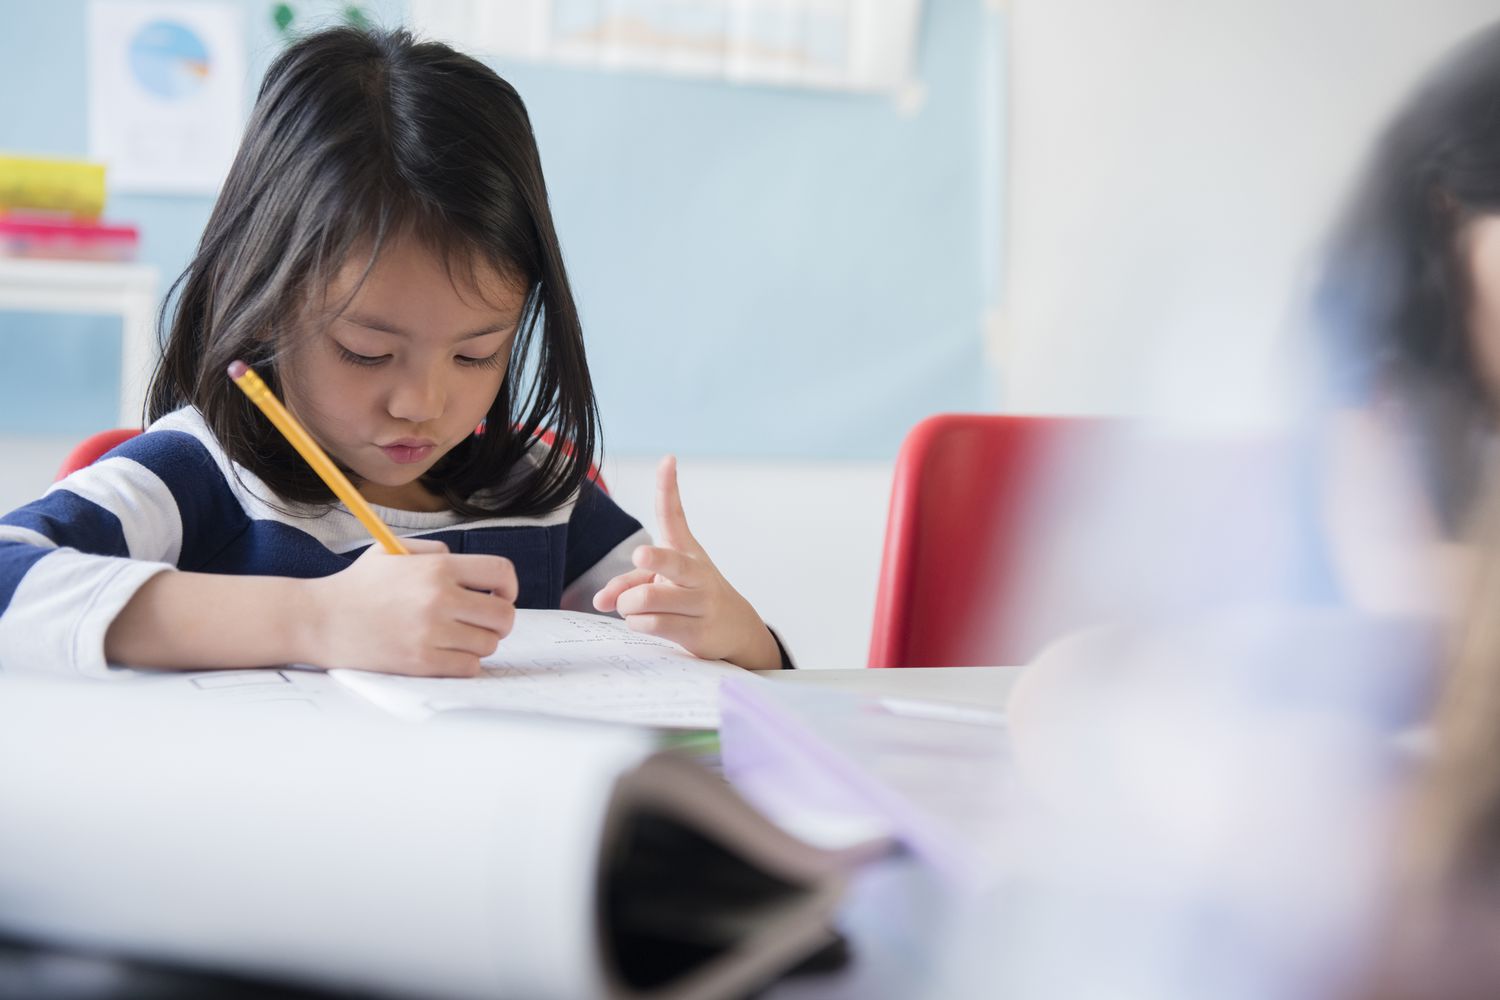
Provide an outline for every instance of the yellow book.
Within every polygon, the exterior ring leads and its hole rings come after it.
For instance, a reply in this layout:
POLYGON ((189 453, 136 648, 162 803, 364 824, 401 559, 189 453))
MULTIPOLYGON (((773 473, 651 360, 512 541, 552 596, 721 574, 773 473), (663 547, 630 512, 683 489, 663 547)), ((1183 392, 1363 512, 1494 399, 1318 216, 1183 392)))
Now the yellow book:
POLYGON ((103 212, 106 197, 104 164, 79 160, 44 158, 0 153, 0 211, 17 209, 62 212, 83 219, 97 219, 103 212))

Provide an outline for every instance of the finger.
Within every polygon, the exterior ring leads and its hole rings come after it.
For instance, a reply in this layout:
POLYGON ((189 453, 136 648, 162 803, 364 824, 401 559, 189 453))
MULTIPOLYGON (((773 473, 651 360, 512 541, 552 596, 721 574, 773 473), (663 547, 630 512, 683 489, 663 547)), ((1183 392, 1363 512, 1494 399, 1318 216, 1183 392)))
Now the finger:
POLYGON ((410 554, 420 554, 443 553, 449 551, 447 545, 440 540, 423 538, 402 538, 402 542, 410 554))
POLYGON ((595 594, 592 602, 596 610, 607 613, 614 612, 619 595, 631 588, 652 582, 655 575, 652 571, 636 569, 616 576, 609 581, 595 594))
POLYGON ((457 621, 449 623, 437 633, 436 642, 439 648, 447 651, 467 653, 479 657, 487 656, 495 651, 500 638, 496 631, 457 621))
POLYGON ((661 541, 666 547, 691 552, 698 551, 698 545, 688 526, 679 491, 675 456, 669 455, 664 457, 658 467, 656 509, 661 541))
POLYGON ((704 606, 704 596, 700 593, 671 584, 649 584, 632 588, 621 594, 616 603, 616 609, 620 615, 628 619, 632 616, 651 614, 667 614, 700 617, 704 606))
POLYGON ((707 572, 702 562, 689 554, 669 548, 657 546, 639 546, 632 552, 632 561, 640 570, 647 570, 682 587, 700 587, 707 582, 707 572))
POLYGON ((514 601, 518 594, 518 582, 514 566, 509 559, 499 556, 472 554, 461 554, 450 557, 456 580, 462 586, 491 593, 495 596, 514 601))
POLYGON ((514 625, 515 607, 512 601, 498 597, 492 594, 473 591, 464 591, 458 595, 453 613, 456 621, 487 630, 493 634, 490 652, 494 647, 494 642, 509 634, 514 625))
POLYGON ((691 651, 701 636, 703 619, 693 616, 659 613, 628 616, 624 619, 628 627, 634 631, 668 639, 678 643, 691 651))
POLYGON ((402 672, 412 675, 444 677, 476 677, 481 669, 479 655, 461 651, 441 649, 433 649, 428 652, 417 669, 402 672))

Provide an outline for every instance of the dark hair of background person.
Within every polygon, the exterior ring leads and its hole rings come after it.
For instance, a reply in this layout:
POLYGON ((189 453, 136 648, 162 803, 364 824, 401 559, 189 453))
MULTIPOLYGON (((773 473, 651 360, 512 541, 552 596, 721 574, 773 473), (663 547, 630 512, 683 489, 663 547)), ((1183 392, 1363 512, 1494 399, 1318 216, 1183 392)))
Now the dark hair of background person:
POLYGON ((408 32, 339 27, 307 36, 284 50, 265 75, 244 137, 192 260, 167 297, 180 293, 147 401, 151 421, 188 403, 198 408, 230 457, 293 503, 330 503, 332 494, 224 373, 236 357, 256 367, 273 391, 282 394, 277 348, 354 253, 367 252, 366 274, 386 241, 411 233, 443 256, 455 281, 470 280, 483 266, 520 279, 529 290, 503 385, 485 420, 485 433, 468 438, 437 463, 421 482, 460 513, 528 515, 555 509, 582 485, 599 445, 597 406, 586 362, 582 331, 552 220, 535 140, 523 102, 513 88, 485 65, 440 43, 417 41, 408 32), (545 449, 531 473, 506 479, 543 428, 553 431, 569 446, 545 449))
POLYGON ((1485 385, 1467 327, 1469 291, 1459 251, 1459 233, 1473 217, 1500 212, 1500 26, 1497 22, 1461 43, 1422 81, 1377 142, 1361 182, 1333 234, 1313 304, 1334 379, 1334 401, 1367 403, 1386 395, 1399 401, 1411 419, 1412 450, 1444 528, 1452 534, 1460 531, 1480 487, 1478 477, 1500 405, 1485 385))

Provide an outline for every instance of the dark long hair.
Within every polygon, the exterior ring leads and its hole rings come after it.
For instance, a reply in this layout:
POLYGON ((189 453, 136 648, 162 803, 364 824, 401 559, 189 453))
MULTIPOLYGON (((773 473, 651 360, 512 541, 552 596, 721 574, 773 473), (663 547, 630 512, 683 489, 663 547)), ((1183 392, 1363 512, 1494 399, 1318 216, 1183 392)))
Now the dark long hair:
POLYGON ((1500 23, 1473 35, 1445 57, 1423 81, 1378 140, 1364 177, 1333 236, 1314 303, 1340 400, 1366 402, 1387 392, 1399 399, 1412 420, 1413 451, 1420 461, 1439 514, 1451 531, 1466 514, 1477 491, 1478 453, 1494 426, 1498 404, 1483 379, 1467 327, 1470 295, 1458 244, 1462 226, 1476 216, 1500 211, 1500 23))
POLYGON ((192 261, 172 287, 180 293, 147 403, 151 420, 187 404, 198 408, 230 457, 291 502, 329 503, 333 496, 224 374, 235 357, 251 363, 279 395, 278 339, 354 253, 370 246, 368 268, 389 238, 413 231, 455 266, 487 266, 522 279, 529 291, 504 382, 486 417, 486 430, 453 449, 421 481, 463 514, 539 514, 560 505, 582 484, 599 444, 598 417, 578 316, 552 222, 536 144, 524 105, 515 90, 485 65, 438 42, 418 42, 408 33, 341 27, 304 37, 281 54, 266 73, 248 127, 192 261), (542 429, 554 431, 568 446, 543 450, 536 468, 518 464, 542 429))

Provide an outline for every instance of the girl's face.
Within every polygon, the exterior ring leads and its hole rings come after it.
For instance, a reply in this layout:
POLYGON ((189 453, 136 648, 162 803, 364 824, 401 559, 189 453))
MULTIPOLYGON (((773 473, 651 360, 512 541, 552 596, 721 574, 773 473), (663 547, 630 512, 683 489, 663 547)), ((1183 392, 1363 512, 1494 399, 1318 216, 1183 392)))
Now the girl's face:
POLYGON ((1500 214, 1488 214, 1477 217, 1465 225, 1461 237, 1461 256, 1466 269, 1469 313, 1467 319, 1469 333, 1484 383, 1492 399, 1500 401, 1500 214))
POLYGON ((442 510, 446 505, 418 481, 440 458, 474 432, 501 388, 527 291, 522 284, 492 269, 477 268, 471 285, 461 269, 451 276, 442 257, 415 238, 403 238, 386 245, 362 284, 358 283, 367 258, 354 253, 327 289, 327 309, 295 339, 280 373, 287 405, 335 460, 355 475, 362 494, 374 504, 409 510, 442 510))

